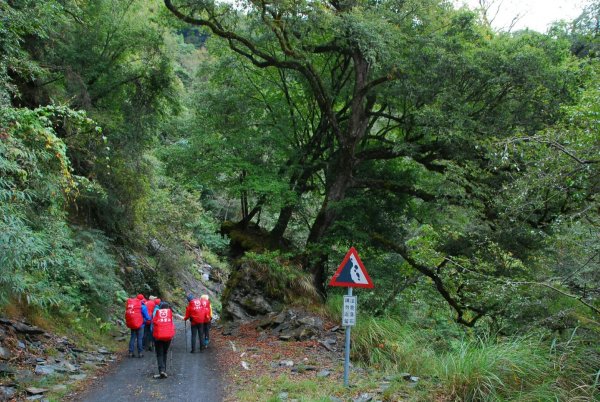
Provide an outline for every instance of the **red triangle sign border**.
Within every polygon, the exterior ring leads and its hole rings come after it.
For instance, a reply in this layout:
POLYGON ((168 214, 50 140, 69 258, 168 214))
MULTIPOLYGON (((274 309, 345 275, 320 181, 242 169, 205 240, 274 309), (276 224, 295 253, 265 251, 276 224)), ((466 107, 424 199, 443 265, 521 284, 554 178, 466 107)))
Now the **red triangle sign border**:
POLYGON ((330 281, 329 286, 351 287, 366 288, 373 288, 374 286, 372 281, 358 254, 358 253, 354 247, 351 247, 345 256, 343 260, 337 269, 330 281), (367 283, 358 283, 354 282, 340 281, 338 279, 348 261, 353 254, 354 257, 366 279, 367 283))

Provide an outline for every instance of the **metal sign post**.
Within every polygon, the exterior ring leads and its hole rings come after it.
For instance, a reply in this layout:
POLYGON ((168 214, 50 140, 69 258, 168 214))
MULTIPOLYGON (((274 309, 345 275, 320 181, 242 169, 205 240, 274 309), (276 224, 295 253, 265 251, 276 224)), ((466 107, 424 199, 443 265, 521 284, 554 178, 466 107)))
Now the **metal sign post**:
POLYGON ((374 288, 373 283, 366 270, 355 248, 351 247, 331 279, 329 286, 333 286, 348 287, 348 294, 344 298, 344 302, 342 314, 342 325, 346 327, 344 370, 344 386, 349 387, 349 376, 351 327, 356 325, 357 301, 357 297, 352 295, 354 287, 369 288, 374 288))
POLYGON ((355 325, 356 321, 356 296, 352 296, 353 291, 353 287, 348 287, 348 295, 344 297, 344 301, 342 317, 342 325, 346 327, 345 336, 345 348, 344 371, 344 386, 349 387, 349 374, 350 352, 351 327, 355 325))

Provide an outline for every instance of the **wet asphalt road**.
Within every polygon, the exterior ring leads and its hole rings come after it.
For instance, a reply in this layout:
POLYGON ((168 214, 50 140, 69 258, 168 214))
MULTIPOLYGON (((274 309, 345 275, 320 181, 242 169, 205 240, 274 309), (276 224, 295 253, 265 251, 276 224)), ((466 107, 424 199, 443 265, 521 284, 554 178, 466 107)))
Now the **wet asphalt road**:
POLYGON ((158 373, 156 356, 155 352, 144 352, 144 358, 125 358, 115 369, 112 373, 107 375, 86 394, 82 396, 84 401, 91 402, 159 401, 222 402, 223 389, 216 362, 216 356, 217 350, 211 348, 212 344, 202 352, 190 353, 190 330, 188 322, 187 329, 187 353, 184 344, 184 323, 178 320, 176 324, 177 333, 171 344, 167 366, 168 379, 154 379, 153 375, 158 373))

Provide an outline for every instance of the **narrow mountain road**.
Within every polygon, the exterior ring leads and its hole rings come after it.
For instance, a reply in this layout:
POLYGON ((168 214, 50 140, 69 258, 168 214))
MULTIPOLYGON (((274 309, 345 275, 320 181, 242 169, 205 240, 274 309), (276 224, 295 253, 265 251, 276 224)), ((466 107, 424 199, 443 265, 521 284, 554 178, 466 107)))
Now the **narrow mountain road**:
POLYGON ((156 356, 155 352, 144 352, 144 358, 125 358, 116 368, 114 372, 106 376, 80 399, 89 402, 154 401, 184 401, 221 402, 223 398, 223 386, 217 364, 216 349, 211 349, 212 344, 202 352, 190 353, 190 343, 189 322, 187 326, 187 352, 184 343, 184 323, 178 320, 176 324, 177 333, 171 344, 167 366, 168 379, 154 379, 153 376, 158 373, 156 356))

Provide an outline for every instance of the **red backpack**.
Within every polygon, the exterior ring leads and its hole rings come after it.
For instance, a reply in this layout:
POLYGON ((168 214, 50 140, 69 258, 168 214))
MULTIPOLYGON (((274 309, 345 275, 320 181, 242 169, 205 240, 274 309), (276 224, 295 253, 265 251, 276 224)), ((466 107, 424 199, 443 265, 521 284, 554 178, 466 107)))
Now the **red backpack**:
POLYGON ((153 319, 153 331, 152 333, 155 340, 164 341, 169 341, 174 337, 175 333, 175 328, 172 317, 172 313, 171 309, 158 309, 153 319))
POLYGON ((126 324, 128 328, 136 330, 140 328, 143 324, 143 317, 141 309, 141 300, 134 298, 127 299, 125 317, 126 324))
POLYGON ((193 323, 203 323, 203 317, 204 317, 200 299, 192 299, 189 304, 190 312, 190 316, 193 323))
POLYGON ((206 323, 211 321, 211 309, 210 300, 206 299, 201 299, 201 305, 203 317, 203 323, 206 323))
POLYGON ((155 305, 156 305, 155 300, 148 300, 146 303, 146 305, 148 313, 152 319, 152 317, 153 313, 155 305))

